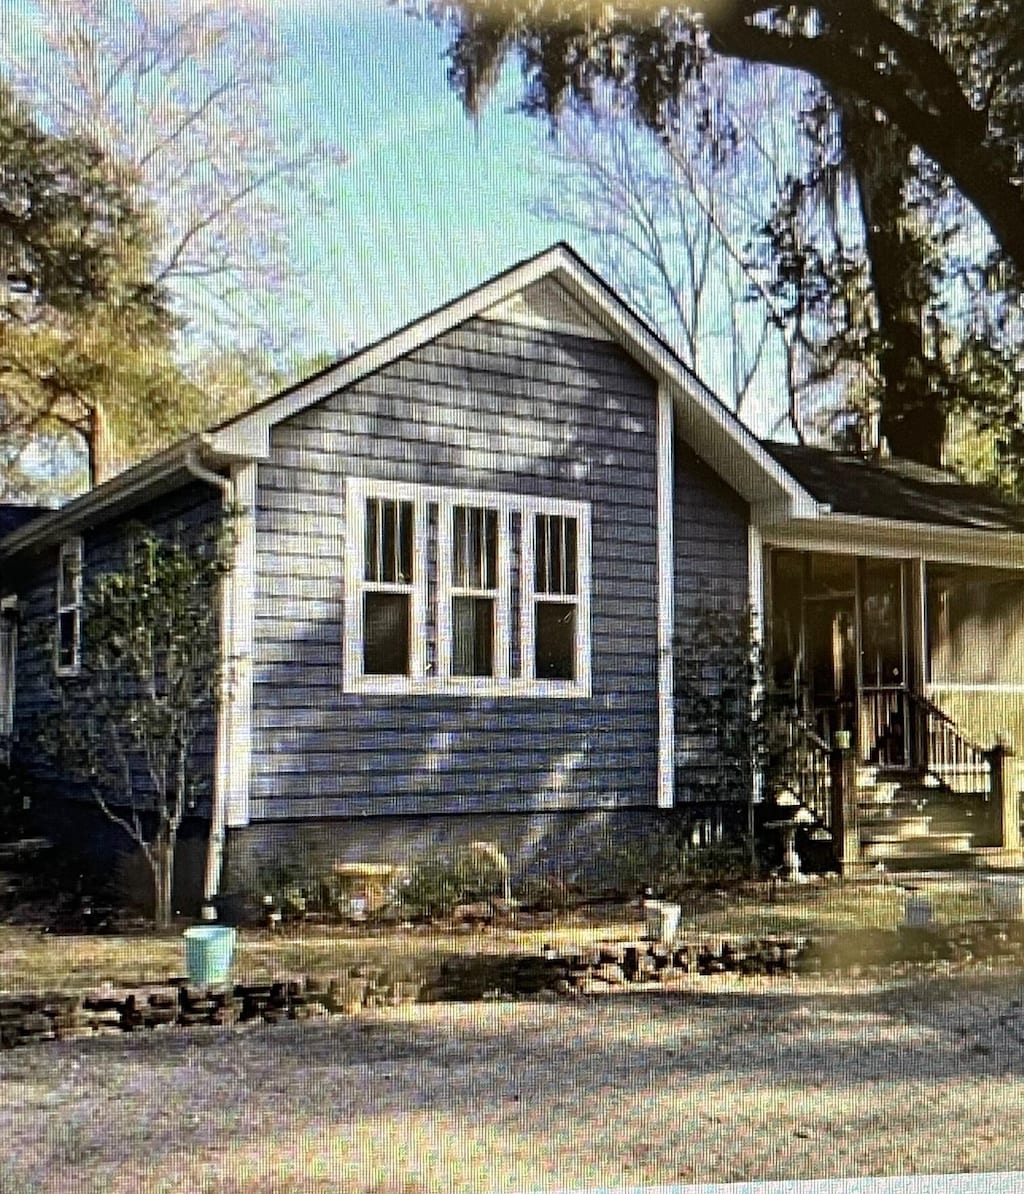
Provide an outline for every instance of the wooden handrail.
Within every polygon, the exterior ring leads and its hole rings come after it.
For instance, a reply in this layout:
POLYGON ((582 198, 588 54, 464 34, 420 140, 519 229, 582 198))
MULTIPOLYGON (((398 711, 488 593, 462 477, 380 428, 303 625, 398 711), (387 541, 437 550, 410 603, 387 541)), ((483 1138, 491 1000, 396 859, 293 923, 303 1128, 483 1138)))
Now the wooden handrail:
POLYGON ((922 761, 925 771, 953 790, 991 792, 991 767, 988 750, 962 732, 948 714, 922 694, 908 690, 907 697, 912 713, 915 730, 924 746, 922 761))

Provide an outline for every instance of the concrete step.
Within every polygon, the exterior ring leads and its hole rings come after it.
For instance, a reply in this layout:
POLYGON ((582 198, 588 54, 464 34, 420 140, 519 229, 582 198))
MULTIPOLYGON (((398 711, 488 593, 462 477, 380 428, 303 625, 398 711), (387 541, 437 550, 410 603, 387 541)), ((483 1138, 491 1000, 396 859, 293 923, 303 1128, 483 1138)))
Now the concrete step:
POLYGON ((894 814, 881 817, 868 817, 860 820, 861 843, 899 839, 913 839, 929 836, 931 828, 931 817, 915 813, 903 815, 894 814))
POLYGON ((866 786, 858 788, 858 800, 862 807, 868 807, 872 805, 889 805, 896 799, 897 793, 901 791, 901 785, 894 781, 877 781, 871 786, 866 786))
POLYGON ((972 848, 972 835, 968 833, 929 834, 907 838, 896 835, 880 836, 862 846, 862 859, 866 862, 873 862, 893 860, 922 860, 953 855, 969 855, 972 848))

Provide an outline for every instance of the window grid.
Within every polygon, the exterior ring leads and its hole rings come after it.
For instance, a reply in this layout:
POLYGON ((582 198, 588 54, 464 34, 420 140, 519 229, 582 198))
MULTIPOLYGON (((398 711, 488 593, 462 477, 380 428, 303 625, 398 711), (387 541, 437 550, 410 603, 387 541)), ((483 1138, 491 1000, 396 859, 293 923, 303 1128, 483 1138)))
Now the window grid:
POLYGON ((55 648, 55 669, 58 675, 74 675, 80 667, 81 643, 82 573, 82 542, 79 538, 65 541, 60 548, 58 563, 55 648))
POLYGON ((507 601, 503 601, 499 577, 505 571, 498 509, 491 507, 448 504, 443 521, 448 530, 446 550, 452 571, 440 599, 447 604, 438 628, 443 674, 462 681, 482 680, 507 677, 509 670, 507 620, 507 601))
POLYGON ((577 519, 561 514, 538 513, 535 517, 535 561, 532 618, 533 650, 529 659, 535 680, 558 683, 574 683, 578 680, 581 661, 578 615, 578 548, 577 519))
POLYGON ((346 484, 347 526, 344 677, 345 691, 371 693, 578 697, 590 696, 590 511, 586 502, 350 477, 346 484), (372 673, 364 669, 364 602, 366 593, 378 588, 410 594, 410 669, 404 675, 372 673), (564 641, 571 641, 572 666, 566 676, 536 674, 537 609, 541 601, 541 642, 554 621, 564 641), (489 608, 455 610, 456 600, 477 601, 489 608), (404 502, 412 509, 410 532, 398 507, 404 502), (412 557, 397 545, 411 542, 412 557), (369 578, 386 576, 402 578, 393 582, 369 578))

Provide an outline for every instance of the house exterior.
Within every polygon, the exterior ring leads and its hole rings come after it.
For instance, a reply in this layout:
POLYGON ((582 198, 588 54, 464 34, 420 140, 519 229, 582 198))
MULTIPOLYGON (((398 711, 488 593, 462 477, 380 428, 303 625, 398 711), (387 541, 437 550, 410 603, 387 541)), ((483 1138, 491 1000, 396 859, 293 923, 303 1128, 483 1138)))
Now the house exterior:
MULTIPOLYGON (((317 849, 339 858, 408 856, 459 840, 494 839, 519 858, 582 859, 602 841, 646 832, 664 809, 687 807, 711 834, 743 821, 745 804, 718 791, 722 746, 713 729, 694 736, 677 699, 681 667, 699 653, 706 611, 752 612, 812 739, 828 748, 839 729, 852 734, 857 755, 882 766, 927 769, 929 740, 945 707, 970 724, 957 741, 993 740, 998 729, 1024 728, 1024 513, 935 477, 757 440, 570 249, 559 245, 206 434, 192 436, 62 508, 19 525, 0 540, 0 596, 5 618, 1 727, 26 765, 35 766, 31 727, 50 698, 50 674, 75 668, 89 638, 80 621, 81 582, 111 566, 127 522, 201 533, 226 506, 236 511, 233 566, 222 591, 223 688, 199 762, 209 795, 196 810, 194 833, 205 895, 246 882, 273 858, 317 849), (981 670, 971 663, 980 641, 989 644, 981 670)), ((1005 862, 1020 842, 999 839, 1005 862)))

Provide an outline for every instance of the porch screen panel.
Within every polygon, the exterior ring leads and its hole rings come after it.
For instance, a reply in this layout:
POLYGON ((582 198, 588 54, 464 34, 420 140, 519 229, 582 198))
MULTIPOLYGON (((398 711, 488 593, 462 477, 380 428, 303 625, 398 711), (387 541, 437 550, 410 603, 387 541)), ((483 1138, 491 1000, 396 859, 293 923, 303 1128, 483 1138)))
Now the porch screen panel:
POLYGON ((929 661, 929 679, 936 684, 1024 684, 1024 573, 1000 569, 929 565, 927 569, 927 609, 929 661))
POLYGON ((905 671, 904 650, 903 566, 900 561, 868 559, 863 561, 861 626, 862 648, 862 671, 863 683, 868 686, 890 686, 903 684, 905 671))

